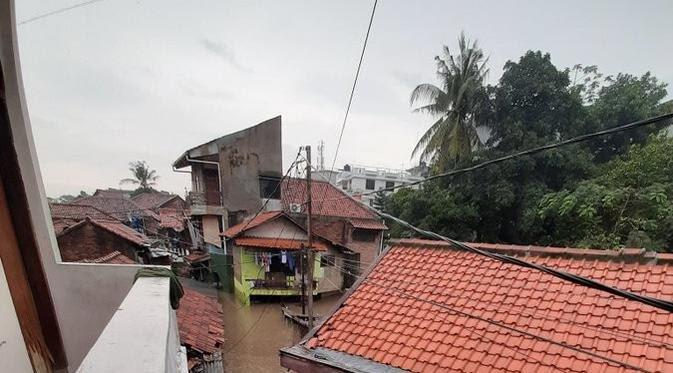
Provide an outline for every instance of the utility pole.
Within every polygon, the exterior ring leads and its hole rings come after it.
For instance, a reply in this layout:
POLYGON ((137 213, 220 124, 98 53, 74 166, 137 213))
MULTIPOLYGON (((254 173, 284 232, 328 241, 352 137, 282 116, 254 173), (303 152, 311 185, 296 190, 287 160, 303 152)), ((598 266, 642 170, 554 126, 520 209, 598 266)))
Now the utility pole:
POLYGON ((305 286, 307 293, 308 329, 312 329, 314 325, 313 300, 313 279, 314 257, 312 231, 312 208, 311 185, 311 149, 310 145, 305 147, 307 163, 306 167, 307 195, 307 233, 308 237, 307 240, 308 244, 306 250, 306 280, 305 286))

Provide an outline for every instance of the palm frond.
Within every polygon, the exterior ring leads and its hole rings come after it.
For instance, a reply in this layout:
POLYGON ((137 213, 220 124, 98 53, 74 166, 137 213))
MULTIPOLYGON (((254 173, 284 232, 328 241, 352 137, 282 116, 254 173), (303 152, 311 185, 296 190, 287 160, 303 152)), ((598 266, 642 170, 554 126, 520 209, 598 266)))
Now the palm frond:
POLYGON ((424 103, 432 103, 436 102, 438 98, 445 94, 440 88, 432 84, 425 83, 423 84, 419 84, 412 92, 410 96, 410 105, 414 106, 413 105, 421 100, 424 103))

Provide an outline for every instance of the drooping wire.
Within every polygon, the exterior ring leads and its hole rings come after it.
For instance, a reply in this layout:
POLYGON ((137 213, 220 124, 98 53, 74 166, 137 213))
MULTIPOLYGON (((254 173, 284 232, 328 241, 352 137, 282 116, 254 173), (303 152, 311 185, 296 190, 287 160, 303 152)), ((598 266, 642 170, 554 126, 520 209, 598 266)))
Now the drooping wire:
MULTIPOLYGON (((398 289, 376 283, 369 279, 365 279, 364 283, 383 288, 400 294, 405 297, 428 303, 442 309, 444 309, 452 313, 479 320, 513 332, 533 338, 568 349, 599 359, 603 360, 614 365, 625 367, 630 369, 649 373, 650 371, 603 355, 561 342, 507 325, 503 323, 469 313, 455 308, 440 302, 431 301, 403 291, 398 289)), ((469 331, 474 329, 463 328, 469 331)), ((553 364, 552 367, 556 368, 553 364)))
MULTIPOLYGON (((402 289, 390 286, 388 283, 384 284, 369 278, 364 278, 361 284, 368 284, 398 293, 405 297, 410 298, 427 303, 440 308, 449 310, 452 313, 461 315, 466 317, 473 318, 489 323, 516 333, 540 340, 579 352, 586 354, 595 358, 603 360, 615 365, 622 366, 632 369, 647 372, 647 370, 627 363, 604 356, 594 352, 585 350, 579 347, 566 344, 566 343, 555 341, 549 338, 516 328, 506 323, 493 320, 484 317, 471 314, 468 312, 457 309, 445 303, 429 300, 407 292, 402 289)), ((413 285, 418 285, 420 284, 404 281, 396 281, 396 283, 405 283, 413 285)), ((439 295, 436 293, 431 291, 431 295, 439 295)), ((611 334, 609 331, 599 330, 611 334)), ((343 270, 345 269, 337 267, 337 269, 343 270)), ((470 299, 462 297, 461 299, 470 299)), ((657 345, 661 346, 662 342, 657 345)), ((581 326, 576 324, 572 325, 581 326)), ((466 329, 469 331, 472 329, 466 329)))
MULTIPOLYGON (((369 37, 371 30, 377 6, 378 0, 374 0, 372 9, 360 56, 348 102, 341 127, 333 160, 330 170, 334 170, 344 133, 351 107, 358 80, 367 46, 369 37)), ((332 173, 330 173, 328 182, 331 184, 332 173)), ((322 199, 326 197, 327 189, 326 188, 322 199)), ((322 206, 322 202, 320 208, 316 210, 321 212, 322 206)))
MULTIPOLYGON (((673 113, 669 113, 658 116, 626 124, 595 132, 574 137, 570 139, 537 147, 481 162, 475 165, 438 174, 419 180, 415 181, 383 188, 373 191, 361 193, 360 196, 367 196, 376 194, 380 192, 391 192, 398 189, 410 187, 423 184, 433 180, 450 177, 474 171, 495 164, 525 156, 539 153, 564 146, 591 140, 597 137, 605 136, 611 134, 630 130, 655 123, 673 119, 673 113)), ((319 201, 317 202, 323 202, 348 198, 348 196, 341 197, 319 201)))
MULTIPOLYGON (((556 316, 552 318, 541 312, 533 310, 528 312, 523 306, 510 306, 501 304, 497 306, 500 309, 484 308, 487 310, 498 312, 502 309, 507 309, 519 313, 527 314, 525 317, 531 318, 536 315, 543 319, 552 321, 561 320, 568 324, 579 328, 609 335, 621 338, 625 341, 631 341, 636 340, 651 346, 662 347, 667 347, 673 349, 673 344, 651 338, 639 336, 634 334, 607 329, 596 326, 596 327, 579 323, 574 320, 561 316, 556 316)), ((420 286, 437 290, 442 288, 419 282, 415 282, 396 280, 396 283, 405 284, 413 286, 420 286)), ((334 266, 344 274, 352 275, 357 278, 364 276, 356 274, 343 267, 336 265, 334 266)), ((460 300, 473 301, 471 297, 448 295, 451 298, 460 300)))
POLYGON ((55 15, 66 12, 71 10, 89 5, 95 3, 105 1, 103 0, 91 0, 61 8, 39 15, 20 21, 17 23, 19 26, 35 21, 55 15))

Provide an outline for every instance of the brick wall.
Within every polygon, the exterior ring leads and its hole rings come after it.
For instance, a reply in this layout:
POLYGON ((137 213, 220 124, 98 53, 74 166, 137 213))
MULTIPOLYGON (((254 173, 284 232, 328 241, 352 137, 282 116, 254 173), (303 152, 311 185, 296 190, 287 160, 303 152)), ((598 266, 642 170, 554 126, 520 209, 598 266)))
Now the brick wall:
POLYGON ((70 262, 79 261, 83 259, 95 259, 108 254, 114 251, 118 251, 130 258, 135 260, 137 246, 124 239, 105 230, 91 223, 87 222, 57 238, 59 248, 61 255, 63 261, 70 262))

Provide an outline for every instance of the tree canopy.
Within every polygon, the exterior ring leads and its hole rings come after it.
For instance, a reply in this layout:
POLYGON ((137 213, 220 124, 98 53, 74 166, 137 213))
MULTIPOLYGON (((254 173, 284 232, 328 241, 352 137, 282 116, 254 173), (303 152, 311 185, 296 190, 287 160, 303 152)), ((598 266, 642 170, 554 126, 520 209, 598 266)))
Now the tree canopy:
MULTIPOLYGON (((426 184, 419 190, 403 189, 385 198, 377 198, 377 203, 390 213, 421 227, 458 239, 494 242, 612 248, 626 245, 662 250, 673 250, 672 229, 673 171, 673 140, 660 133, 664 125, 651 125, 588 142, 561 147, 531 156, 521 157, 448 179, 444 178, 426 184)), ((452 163, 441 157, 430 158, 434 172, 469 165, 545 144, 553 143, 579 135, 643 119, 669 111, 673 104, 661 102, 667 95, 666 86, 648 72, 640 77, 624 73, 604 77, 595 66, 574 65, 572 69, 557 68, 549 53, 529 51, 516 61, 508 61, 497 84, 485 86, 483 80, 473 81, 472 92, 479 92, 477 104, 470 106, 469 127, 487 127, 489 136, 483 147, 474 147, 469 157, 452 158, 452 163)), ((448 152, 450 140, 438 138, 432 141, 432 152, 448 152)), ((392 224, 391 236, 404 236, 412 233, 392 224)), ((430 138, 449 135, 435 130, 430 138)), ((480 65, 480 72, 487 68, 480 65)))
POLYGON ((133 184, 138 185, 137 191, 145 191, 152 190, 154 186, 156 186, 159 176, 157 175, 155 170, 151 170, 145 161, 136 161, 129 163, 129 170, 132 174, 132 178, 126 178, 121 180, 120 184, 133 184))

